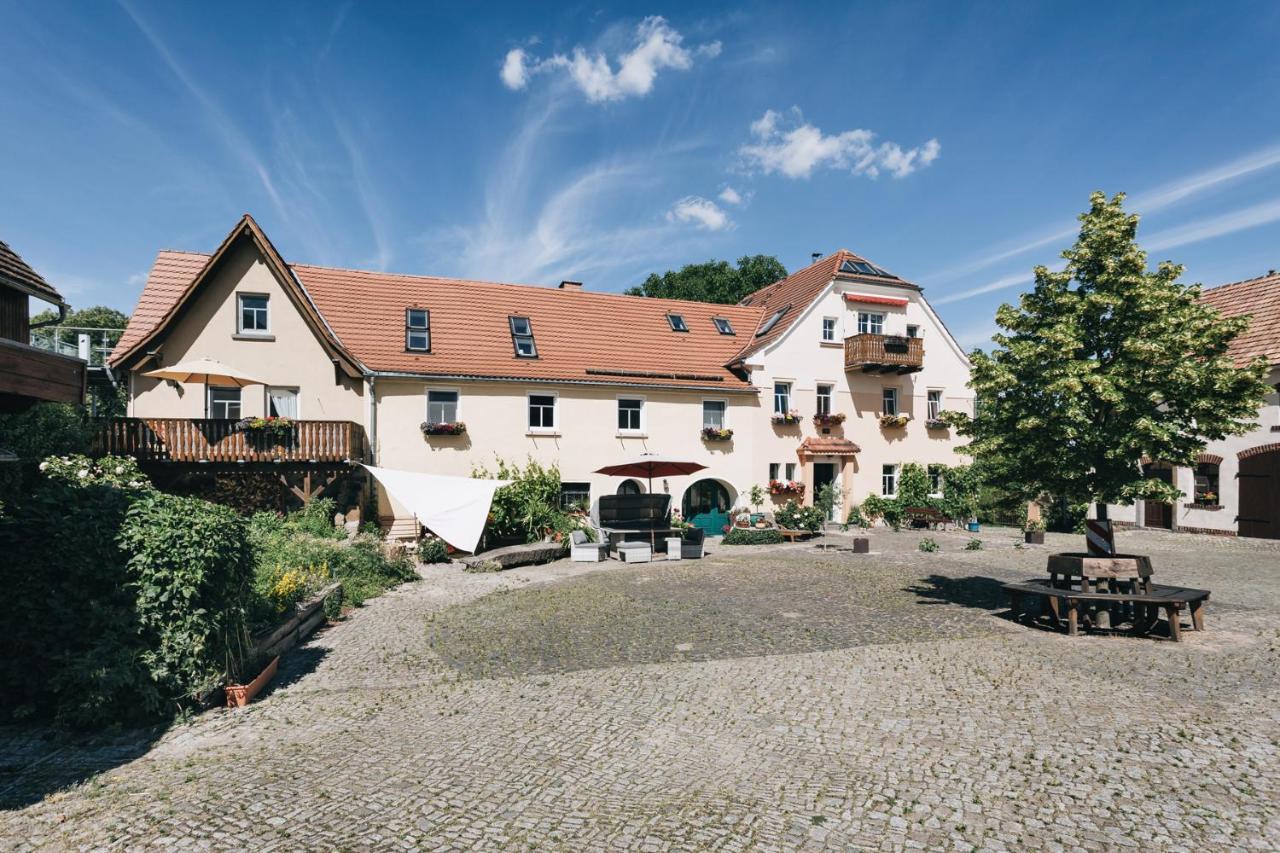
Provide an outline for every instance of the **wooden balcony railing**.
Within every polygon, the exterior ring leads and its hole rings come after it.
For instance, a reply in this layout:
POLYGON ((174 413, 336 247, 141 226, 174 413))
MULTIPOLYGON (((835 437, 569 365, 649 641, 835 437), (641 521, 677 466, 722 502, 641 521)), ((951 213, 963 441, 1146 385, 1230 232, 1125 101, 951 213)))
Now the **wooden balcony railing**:
POLYGON ((895 373, 903 374, 919 371, 923 366, 923 339, 870 333, 851 336, 844 340, 845 371, 858 369, 864 372, 895 373))
POLYGON ((348 421, 297 420, 287 432, 279 433, 241 429, 235 420, 206 419, 117 418, 104 422, 97 433, 96 448, 101 453, 132 456, 142 461, 232 463, 269 462, 296 463, 341 462, 364 459, 364 435, 361 425, 348 421))

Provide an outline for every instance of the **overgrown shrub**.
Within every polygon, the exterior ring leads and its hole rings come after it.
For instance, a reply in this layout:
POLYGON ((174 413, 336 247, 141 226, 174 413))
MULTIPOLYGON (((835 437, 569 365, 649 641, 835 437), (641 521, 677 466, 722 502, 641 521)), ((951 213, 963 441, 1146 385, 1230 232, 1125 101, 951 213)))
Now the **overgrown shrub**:
POLYGON ((418 555, 421 562, 428 563, 445 563, 450 562, 447 545, 443 540, 437 538, 424 541, 420 546, 418 555))
POLYGON ((930 553, 940 551, 940 546, 936 540, 931 537, 926 537, 918 542, 918 549, 922 552, 930 553))
POLYGON ((972 538, 968 540, 965 546, 965 550, 973 551, 982 550, 984 546, 981 539, 972 538))
POLYGON ((784 541, 782 534, 773 529, 739 528, 733 528, 724 536, 722 543, 726 545, 747 545, 778 544, 784 541))
POLYGON ((566 533, 570 528, 570 522, 560 507, 561 479, 558 467, 554 465, 546 467, 531 459, 522 467, 498 458, 496 470, 491 473, 483 464, 473 469, 472 474, 474 478, 509 480, 510 484, 495 491, 485 532, 486 540, 533 542, 539 541, 552 532, 566 533))
POLYGON ((895 531, 900 529, 904 514, 904 505, 897 500, 876 495, 870 495, 862 502, 861 511, 870 522, 880 518, 895 531))
POLYGON ((793 530, 807 530, 813 532, 817 532, 822 529, 826 517, 821 509, 817 507, 806 507, 793 500, 786 503, 775 512, 775 519, 780 526, 793 530))
POLYGON ((88 452, 93 432, 93 425, 85 419, 83 407, 57 403, 39 403, 24 412, 0 415, 0 446, 17 454, 20 459, 32 462, 54 455, 79 454, 88 452))
POLYGON ((105 456, 95 459, 82 454, 49 457, 38 465, 41 473, 50 480, 76 486, 104 485, 117 487, 128 490, 150 489, 152 485, 133 457, 105 456))

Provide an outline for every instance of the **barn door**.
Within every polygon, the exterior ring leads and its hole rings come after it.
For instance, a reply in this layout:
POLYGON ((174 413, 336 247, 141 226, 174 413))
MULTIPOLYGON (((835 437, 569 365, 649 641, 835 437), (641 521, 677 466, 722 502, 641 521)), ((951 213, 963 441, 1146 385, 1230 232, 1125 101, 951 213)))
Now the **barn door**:
MULTIPOLYGON (((1151 501, 1144 501, 1144 526, 1150 528, 1172 529, 1173 517, 1173 506, 1167 503, 1151 501)), ((1159 464, 1149 464, 1144 467, 1144 476, 1151 478, 1156 478, 1168 483, 1173 483, 1173 471, 1167 465, 1159 464)))
POLYGON ((1238 533, 1243 537, 1280 539, 1280 449, 1241 459, 1238 476, 1239 488, 1238 533))

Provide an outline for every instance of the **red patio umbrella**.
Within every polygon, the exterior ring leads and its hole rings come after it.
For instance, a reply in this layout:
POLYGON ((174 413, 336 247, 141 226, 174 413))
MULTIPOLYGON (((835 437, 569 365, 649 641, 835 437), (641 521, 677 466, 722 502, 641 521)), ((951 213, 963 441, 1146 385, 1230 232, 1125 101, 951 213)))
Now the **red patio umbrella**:
POLYGON ((652 477, 678 476, 695 473, 708 467, 701 463, 679 460, 652 454, 645 454, 636 460, 615 465, 606 466, 596 470, 595 473, 613 476, 632 477, 644 477, 648 479, 649 491, 652 494, 652 477))

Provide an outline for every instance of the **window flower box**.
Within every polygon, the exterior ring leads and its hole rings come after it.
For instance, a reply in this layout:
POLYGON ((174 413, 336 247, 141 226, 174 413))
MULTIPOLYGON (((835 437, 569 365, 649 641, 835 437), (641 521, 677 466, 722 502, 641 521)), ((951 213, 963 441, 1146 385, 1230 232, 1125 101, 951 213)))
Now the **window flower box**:
POLYGON ((265 417, 246 417, 237 422, 236 426, 239 431, 255 434, 281 437, 292 434, 295 424, 293 420, 287 417, 280 417, 269 416, 265 417))
POLYGON ((885 414, 879 418, 880 427, 885 428, 902 428, 906 426, 910 419, 909 415, 901 414, 895 415, 885 414))
POLYGON ((813 423, 820 427, 833 426, 841 424, 846 420, 846 415, 842 413, 818 413, 813 416, 813 423))
POLYGON ((1184 508, 1189 509, 1212 511, 1219 511, 1223 509, 1223 506, 1214 501, 1203 500, 1184 504, 1184 508))
POLYGON ((772 417, 772 423, 775 425, 792 425, 800 423, 802 419, 798 411, 792 410, 784 414, 780 413, 775 413, 772 417))
POLYGON ((704 427, 701 431, 701 436, 703 440, 712 442, 719 441, 728 441, 732 439, 734 430, 726 428, 704 427))
POLYGON ((769 490, 772 495, 787 495, 802 496, 805 491, 805 484, 799 481, 771 480, 769 484, 769 490))
POLYGON ((931 430, 945 430, 949 428, 949 423, 945 420, 938 418, 935 418, 926 420, 926 429, 931 430))
POLYGON ((436 423, 428 422, 421 423, 421 430, 425 436, 455 436, 464 434, 466 431, 466 425, 462 422, 440 422, 436 423))

